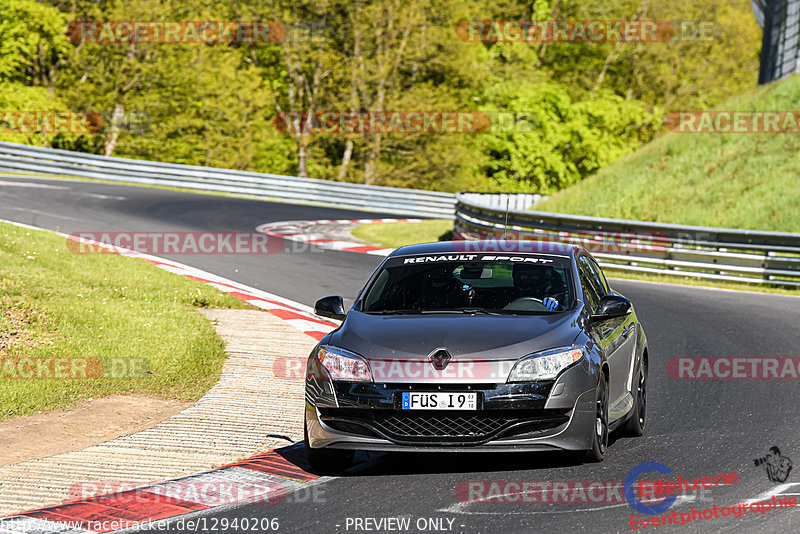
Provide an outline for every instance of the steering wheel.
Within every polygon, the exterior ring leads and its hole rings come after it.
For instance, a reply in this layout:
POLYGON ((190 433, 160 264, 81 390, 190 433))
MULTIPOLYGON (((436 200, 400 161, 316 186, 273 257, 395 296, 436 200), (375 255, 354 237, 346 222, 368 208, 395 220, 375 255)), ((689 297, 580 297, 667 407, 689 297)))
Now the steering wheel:
POLYGON ((542 300, 534 297, 519 297, 503 307, 504 310, 531 311, 549 311, 545 305, 544 305, 542 300))

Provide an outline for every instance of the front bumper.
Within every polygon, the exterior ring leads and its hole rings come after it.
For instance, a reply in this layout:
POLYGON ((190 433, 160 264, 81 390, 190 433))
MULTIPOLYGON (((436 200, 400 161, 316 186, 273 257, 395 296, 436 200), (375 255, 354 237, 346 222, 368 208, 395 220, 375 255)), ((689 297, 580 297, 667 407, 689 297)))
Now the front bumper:
POLYGON ((316 448, 387 451, 514 451, 585 450, 591 448, 595 419, 596 378, 586 366, 578 365, 567 370, 554 381, 524 384, 412 384, 351 383, 317 379, 308 380, 306 386, 306 428, 310 446, 316 448), (417 411, 400 409, 400 394, 405 391, 478 391, 478 411, 417 411))

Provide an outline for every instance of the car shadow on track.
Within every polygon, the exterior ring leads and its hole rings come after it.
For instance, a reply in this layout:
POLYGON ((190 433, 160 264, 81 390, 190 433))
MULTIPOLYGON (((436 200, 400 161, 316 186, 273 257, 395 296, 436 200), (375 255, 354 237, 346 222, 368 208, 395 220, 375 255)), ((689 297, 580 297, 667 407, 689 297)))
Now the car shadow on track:
MULTIPOLYGON (((356 454, 353 466, 342 472, 320 472, 313 469, 306 460, 304 445, 300 442, 293 445, 274 450, 288 462, 312 474, 323 476, 353 477, 449 473, 470 473, 476 471, 476 466, 480 466, 479 471, 484 472, 534 471, 555 468, 576 467, 587 463, 584 454, 580 452, 557 451, 549 452, 514 452, 480 453, 467 451, 458 453, 436 452, 386 452, 360 451, 356 454)), ((613 453, 613 445, 620 438, 613 432, 609 440, 610 453, 613 453)))
POLYGON ((566 452, 532 452, 496 453, 444 453, 440 452, 410 453, 394 452, 388 453, 364 452, 357 455, 355 465, 347 471, 338 475, 343 477, 352 476, 375 476, 456 473, 527 471, 560 467, 571 467, 581 465, 583 460, 579 454, 566 452))
MULTIPOLYGON (((454 473, 527 471, 580 466, 588 463, 583 452, 575 451, 492 453, 463 452, 455 453, 433 452, 413 453, 393 452, 389 453, 369 452, 364 451, 357 454, 353 467, 338 476, 373 476, 454 473)), ((614 431, 609 437, 609 449, 621 437, 614 431)))
MULTIPOLYGON (((468 473, 476 471, 476 466, 480 466, 479 472, 490 472, 527 471, 580 466, 589 463, 582 452, 576 451, 530 452, 497 452, 481 453, 464 451, 456 453, 448 452, 387 452, 361 451, 357 452, 352 466, 343 472, 323 472, 314 469, 307 463, 303 441, 273 450, 287 462, 313 475, 346 477, 351 476, 373 476, 454 473, 468 473)), ((613 445, 618 441, 627 439, 616 431, 609 435, 609 453, 613 455, 613 445)))

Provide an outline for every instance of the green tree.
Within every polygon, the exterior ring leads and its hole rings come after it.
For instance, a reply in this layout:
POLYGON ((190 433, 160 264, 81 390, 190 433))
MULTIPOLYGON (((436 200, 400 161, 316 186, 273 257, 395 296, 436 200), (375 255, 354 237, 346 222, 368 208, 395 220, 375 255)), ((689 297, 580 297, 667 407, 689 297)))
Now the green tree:
POLYGON ((423 3, 394 0, 258 0, 246 3, 224 0, 211 4, 197 0, 103 0, 8 0, 0 27, 0 82, 17 84, 4 92, 7 105, 15 105, 11 93, 36 90, 23 98, 43 104, 41 87, 51 90, 53 107, 100 111, 107 121, 101 133, 74 139, 39 137, 28 141, 143 158, 397 186, 453 190, 462 188, 551 191, 578 181, 653 138, 663 111, 708 107, 755 84, 760 33, 747 5, 718 0, 684 4, 658 0, 601 0, 591 3, 568 0, 491 0, 479 3, 445 0, 423 3), (713 40, 674 40, 664 43, 481 43, 460 41, 455 30, 460 20, 660 19, 715 22, 713 40), (281 112, 408 110, 466 110, 471 109, 517 114, 516 130, 506 131, 496 127, 484 134, 427 135, 356 133, 339 135, 312 133, 301 127, 287 134, 277 130, 273 119, 281 112), (278 20, 287 28, 286 40, 264 44, 69 43, 64 36, 65 23, 82 20, 278 20))
POLYGON ((55 73, 63 64, 70 47, 66 34, 66 23, 64 17, 57 9, 28 0, 8 0, 0 4, 0 117, 0 140, 43 146, 79 147, 88 148, 93 134, 89 131, 96 127, 98 122, 82 120, 78 114, 70 113, 67 105, 54 94, 55 73), (47 112, 63 112, 58 115, 68 120, 56 122, 56 114, 47 112))
POLYGON ((633 100, 628 100, 606 91, 596 95, 590 100, 574 101, 563 86, 553 83, 522 85, 506 82, 495 86, 487 95, 488 103, 482 109, 488 112, 499 110, 513 116, 507 127, 494 126, 492 131, 481 136, 477 144, 489 156, 482 170, 485 175, 506 190, 549 193, 575 183, 651 139, 660 123, 660 117, 649 112, 643 103, 633 100))
POLYGON ((55 70, 60 66, 69 48, 69 44, 66 34, 66 23, 64 17, 57 9, 29 0, 6 0, 0 4, 0 80, 18 82, 28 85, 46 86, 52 93, 55 70))

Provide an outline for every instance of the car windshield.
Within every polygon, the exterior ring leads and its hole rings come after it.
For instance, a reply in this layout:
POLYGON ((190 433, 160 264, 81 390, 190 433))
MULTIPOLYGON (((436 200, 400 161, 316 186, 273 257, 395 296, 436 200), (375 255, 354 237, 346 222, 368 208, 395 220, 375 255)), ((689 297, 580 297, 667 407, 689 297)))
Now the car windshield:
POLYGON ((507 257, 489 256, 500 259, 485 260, 478 256, 466 255, 473 261, 450 261, 446 255, 391 258, 387 261, 361 299, 361 310, 367 313, 378 314, 463 313, 507 314, 550 314, 562 312, 570 308, 575 299, 569 258, 560 257, 523 256, 507 257))

